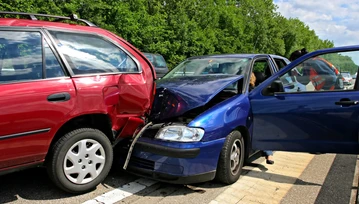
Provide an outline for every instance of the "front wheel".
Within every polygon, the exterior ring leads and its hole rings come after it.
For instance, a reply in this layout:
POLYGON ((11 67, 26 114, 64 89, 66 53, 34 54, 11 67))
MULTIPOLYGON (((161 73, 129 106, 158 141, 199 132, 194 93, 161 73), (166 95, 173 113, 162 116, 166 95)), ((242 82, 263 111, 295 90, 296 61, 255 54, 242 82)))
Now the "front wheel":
POLYGON ((232 131, 226 138, 224 145, 221 151, 217 167, 216 176, 217 180, 226 184, 231 184, 235 182, 239 179, 243 166, 245 150, 243 137, 239 131, 232 131))
POLYGON ((84 193, 93 189, 101 182, 105 179, 109 172, 113 161, 113 149, 109 140, 104 133, 96 129, 86 128, 81 128, 68 133, 59 139, 53 147, 48 158, 47 165, 48 173, 50 177, 57 186, 66 191, 72 193, 84 193))

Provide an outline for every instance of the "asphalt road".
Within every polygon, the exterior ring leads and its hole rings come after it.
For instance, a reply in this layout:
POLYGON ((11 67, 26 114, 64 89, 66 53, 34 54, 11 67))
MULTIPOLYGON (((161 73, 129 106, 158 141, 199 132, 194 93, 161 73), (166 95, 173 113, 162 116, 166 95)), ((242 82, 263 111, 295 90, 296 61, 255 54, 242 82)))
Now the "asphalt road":
MULTIPOLYGON (((356 191, 358 182, 356 173, 357 159, 357 155, 347 155, 326 154, 322 155, 316 155, 310 162, 281 201, 281 203, 355 203, 356 191)), ((88 201, 93 201, 100 196, 107 192, 113 192, 114 189, 120 188, 125 189, 132 182, 142 179, 138 177, 121 171, 112 170, 104 183, 100 185, 92 192, 82 195, 73 195, 63 192, 55 187, 49 179, 44 168, 36 168, 1 176, 0 179, 1 183, 0 188, 0 203, 13 203, 17 204, 24 203, 82 203, 88 201)), ((169 203, 173 204, 180 203, 191 203, 195 204, 204 203, 209 203, 229 187, 215 182, 207 182, 202 184, 190 186, 178 185, 174 185, 158 182, 152 184, 137 192, 129 189, 126 191, 135 193, 126 196, 116 203, 169 203)), ((241 179, 245 179, 247 174, 254 168, 266 168, 258 164, 263 163, 263 157, 255 161, 253 165, 246 167, 241 179)), ((264 171, 262 176, 267 176, 264 171)))
MULTIPOLYGON (((97 196, 130 183, 139 179, 139 177, 120 171, 112 171, 103 183, 104 184, 99 185, 95 191, 81 195, 74 195, 62 192, 54 186, 48 177, 44 168, 35 168, 15 173, 10 174, 0 177, 1 182, 0 189, 0 203, 13 203, 17 204, 24 203, 82 203, 95 198, 97 196)), ((175 198, 176 196, 185 195, 186 203, 209 203, 216 195, 221 193, 221 189, 225 186, 214 182, 208 182, 201 185, 195 186, 209 188, 205 192, 201 190, 197 190, 187 186, 162 183, 157 183, 130 197, 126 198, 126 203, 132 203, 138 200, 142 200, 143 196, 145 196, 146 204, 150 201, 150 203, 158 203, 151 201, 160 200, 167 198, 175 198)), ((183 203, 182 199, 177 200, 171 203, 183 203)))
POLYGON ((297 180, 295 184, 283 199, 281 203, 285 204, 296 203, 305 203, 328 204, 333 204, 356 203, 358 180, 358 176, 356 169, 358 166, 358 159, 357 155, 326 154, 315 156, 305 170, 297 180))

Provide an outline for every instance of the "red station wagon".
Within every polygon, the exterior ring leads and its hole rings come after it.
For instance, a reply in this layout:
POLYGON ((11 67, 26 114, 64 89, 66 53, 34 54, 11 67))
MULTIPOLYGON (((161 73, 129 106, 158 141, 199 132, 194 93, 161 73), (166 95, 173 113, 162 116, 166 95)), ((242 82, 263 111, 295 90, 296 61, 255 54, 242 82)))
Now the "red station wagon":
POLYGON ((59 188, 72 193, 83 193, 94 189, 107 175, 111 167, 113 158, 113 146, 124 137, 131 136, 140 125, 144 124, 144 119, 149 113, 154 96, 156 74, 153 66, 141 52, 123 39, 108 31, 97 27, 93 24, 74 15, 67 17, 38 14, 6 12, 0 12, 2 16, 10 16, 26 17, 30 19, 0 18, 0 175, 28 167, 45 165, 52 180, 59 188), (55 21, 37 20, 38 16, 55 21), (74 21, 86 26, 66 23, 74 21))

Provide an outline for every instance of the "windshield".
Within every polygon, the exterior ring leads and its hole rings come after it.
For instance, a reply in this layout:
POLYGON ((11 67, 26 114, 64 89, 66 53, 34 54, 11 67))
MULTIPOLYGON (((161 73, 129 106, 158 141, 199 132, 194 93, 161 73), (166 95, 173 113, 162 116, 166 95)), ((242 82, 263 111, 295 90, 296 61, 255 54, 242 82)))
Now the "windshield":
POLYGON ((251 58, 245 58, 235 57, 227 58, 209 57, 207 58, 198 58, 186 60, 181 63, 167 74, 163 78, 170 78, 186 76, 206 75, 219 74, 223 74, 238 75, 245 74, 248 68, 251 61, 251 58))

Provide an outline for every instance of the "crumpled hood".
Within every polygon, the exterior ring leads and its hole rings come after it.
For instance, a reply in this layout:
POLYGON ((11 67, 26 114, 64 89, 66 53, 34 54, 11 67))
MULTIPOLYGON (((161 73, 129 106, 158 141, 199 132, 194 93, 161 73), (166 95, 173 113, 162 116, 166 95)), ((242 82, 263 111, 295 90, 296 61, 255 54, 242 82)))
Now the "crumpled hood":
POLYGON ((165 79, 160 79, 157 83, 156 95, 152 109, 151 120, 158 121, 182 115, 183 114, 188 111, 204 105, 208 103, 212 98, 229 85, 234 83, 244 77, 241 75, 205 75, 203 76, 188 76, 165 79))

